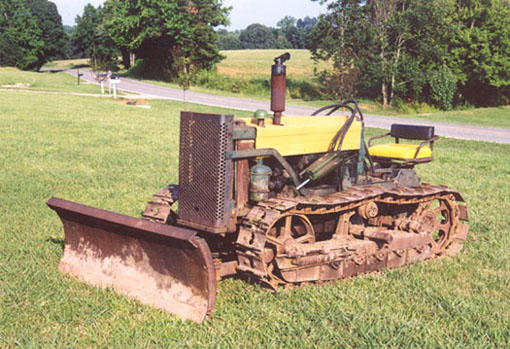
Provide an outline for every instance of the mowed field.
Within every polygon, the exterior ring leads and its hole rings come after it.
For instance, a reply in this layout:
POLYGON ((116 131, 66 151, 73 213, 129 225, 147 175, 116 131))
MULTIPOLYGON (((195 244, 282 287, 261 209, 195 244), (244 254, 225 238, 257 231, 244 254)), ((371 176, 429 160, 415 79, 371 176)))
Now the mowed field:
POLYGON ((31 91, 58 92, 83 93, 92 93, 96 94, 100 93, 100 88, 96 85, 89 84, 83 81, 78 86, 76 78, 66 73, 59 72, 55 73, 50 72, 38 73, 23 71, 13 68, 0 67, 0 89, 18 89, 22 91, 31 91), (17 84, 25 85, 21 88, 12 87, 17 84))
POLYGON ((239 77, 248 77, 260 75, 270 76, 271 72, 271 66, 275 58, 287 52, 291 53, 291 59, 284 63, 287 67, 287 75, 295 79, 303 79, 312 78, 314 71, 314 67, 320 70, 328 67, 327 63, 321 62, 316 64, 311 58, 311 53, 307 50, 297 50, 299 49, 287 50, 283 49, 279 50, 237 50, 221 51, 221 55, 227 57, 217 65, 218 73, 239 77))
MULTIPOLYGON (((309 285, 286 292, 273 294, 235 277, 219 283, 216 313, 202 325, 182 321, 171 315, 115 293, 83 284, 58 272, 57 265, 63 253, 64 233, 57 215, 44 205, 51 195, 138 217, 149 198, 167 184, 177 183, 178 147, 178 121, 182 103, 166 101, 152 101, 150 110, 127 106, 119 101, 78 96, 59 96, 0 91, 0 347, 47 347, 322 347, 500 347, 510 346, 510 152, 510 146, 440 138, 436 145, 434 163, 418 166, 418 173, 425 182, 449 185, 463 194, 470 208, 470 235, 460 255, 325 285, 309 285)), ((230 113, 244 117, 247 113, 188 104, 188 108, 196 111, 230 113)), ((369 136, 383 131, 368 129, 369 136)))
POLYGON ((88 58, 84 58, 80 59, 60 60, 56 60, 45 64, 45 67, 50 68, 70 69, 78 67, 82 67, 89 66, 90 62, 88 58))

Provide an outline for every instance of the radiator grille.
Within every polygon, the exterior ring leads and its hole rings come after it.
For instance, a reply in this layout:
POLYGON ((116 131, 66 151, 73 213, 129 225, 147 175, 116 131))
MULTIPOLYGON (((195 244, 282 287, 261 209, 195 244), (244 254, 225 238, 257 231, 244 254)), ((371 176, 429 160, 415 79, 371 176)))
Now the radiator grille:
POLYGON ((226 159, 226 152, 233 149, 232 138, 233 116, 181 112, 180 141, 179 178, 179 222, 209 231, 216 232, 225 232, 230 214, 230 206, 232 179, 232 162, 226 159))

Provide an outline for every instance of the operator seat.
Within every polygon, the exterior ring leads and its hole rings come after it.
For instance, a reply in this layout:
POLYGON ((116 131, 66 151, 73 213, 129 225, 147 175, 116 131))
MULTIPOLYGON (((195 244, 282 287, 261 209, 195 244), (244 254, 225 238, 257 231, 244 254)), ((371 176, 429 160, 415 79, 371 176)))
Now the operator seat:
POLYGON ((438 139, 438 136, 434 135, 434 126, 421 126, 397 124, 392 124, 390 132, 370 138, 368 142, 368 151, 374 162, 380 163, 382 165, 389 165, 394 164, 414 166, 416 164, 429 162, 433 160, 433 149, 434 141, 438 139), (388 136, 392 136, 396 142, 388 144, 372 145, 373 140, 382 138, 388 136), (421 140, 421 144, 404 144, 400 143, 400 139, 413 140, 421 140))

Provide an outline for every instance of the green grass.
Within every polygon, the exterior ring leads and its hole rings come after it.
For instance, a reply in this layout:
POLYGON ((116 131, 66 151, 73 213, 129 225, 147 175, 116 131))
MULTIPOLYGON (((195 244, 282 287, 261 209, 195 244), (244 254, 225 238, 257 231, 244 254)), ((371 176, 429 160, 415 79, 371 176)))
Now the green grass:
MULTIPOLYGON (((442 138, 436 143, 436 162, 418 167, 419 175, 427 182, 449 185, 461 191, 470 206, 471 230, 464 250, 455 258, 446 258, 327 285, 311 285, 281 294, 271 294, 257 286, 237 279, 224 280, 219 285, 216 311, 212 319, 201 325, 182 321, 173 316, 130 299, 80 283, 58 272, 57 266, 62 254, 63 228, 56 214, 44 205, 52 195, 138 217, 150 196, 168 183, 177 183, 178 133, 178 116, 183 104, 169 101, 151 101, 152 108, 148 110, 127 106, 117 101, 76 96, 30 95, 14 92, 0 93, 0 233, 0 347, 49 347, 338 347, 383 346, 406 347, 508 347, 510 343, 510 215, 510 146, 442 138)), ((189 105, 194 111, 232 112, 209 107, 189 105)), ((381 132, 370 129, 369 134, 381 132)))
POLYGON ((329 67, 325 62, 316 63, 311 60, 311 53, 307 50, 288 50, 282 49, 280 50, 243 50, 221 51, 221 55, 227 57, 217 65, 218 73, 233 76, 249 77, 254 76, 270 76, 271 72, 270 67, 273 63, 274 58, 286 52, 291 53, 291 59, 286 62, 288 76, 294 78, 303 78, 307 79, 313 76, 314 68, 321 70, 329 67))
POLYGON ((84 67, 90 67, 90 62, 88 58, 84 58, 82 59, 60 60, 56 60, 48 63, 43 66, 46 68, 55 68, 68 69, 72 69, 84 67))
POLYGON ((397 117, 440 122, 491 127, 506 128, 510 128, 510 106, 499 106, 501 107, 484 108, 480 108, 468 110, 464 110, 444 112, 413 114, 408 114, 404 115, 398 114, 392 115, 397 117))
POLYGON ((50 72, 46 72, 40 73, 23 71, 13 68, 0 68, 0 85, 0 89, 9 89, 6 87, 1 87, 3 85, 14 85, 18 83, 26 84, 30 84, 30 87, 25 90, 60 92, 87 93, 100 93, 100 90, 98 86, 84 83, 77 85, 77 79, 67 73, 63 72, 54 73, 50 72))

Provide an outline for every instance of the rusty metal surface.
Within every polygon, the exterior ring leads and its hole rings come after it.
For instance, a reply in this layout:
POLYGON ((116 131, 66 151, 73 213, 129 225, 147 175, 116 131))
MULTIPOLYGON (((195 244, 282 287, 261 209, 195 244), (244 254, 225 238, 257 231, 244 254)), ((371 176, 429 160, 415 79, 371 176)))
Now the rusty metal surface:
POLYGON ((178 187, 174 185, 169 186, 164 188, 159 192, 153 196, 153 201, 149 201, 142 215, 142 217, 153 222, 165 224, 169 223, 170 218, 175 219, 177 218, 175 213, 170 208, 177 199, 178 187))
POLYGON ((232 138, 233 128, 233 116, 182 112, 181 117, 180 138, 179 173, 179 217, 178 222, 182 225, 199 228, 209 232, 218 233, 227 232, 231 215, 230 202, 232 196, 233 176, 233 167, 231 159, 226 158, 226 152, 232 151, 234 146, 232 138))
POLYGON ((120 293, 137 299, 143 303, 152 305, 184 318, 199 322, 203 321, 214 310, 216 291, 216 274, 210 250, 206 242, 193 231, 152 222, 98 209, 57 198, 51 198, 47 203, 49 207, 56 211, 63 223, 65 235, 65 251, 58 268, 63 272, 93 285, 104 287, 111 287, 120 293))
POLYGON ((323 214, 329 210, 342 209, 342 205, 354 203, 381 196, 380 200, 384 200, 385 196, 390 197, 401 197, 402 199, 426 197, 432 195, 443 195, 450 194, 454 195, 457 201, 464 201, 461 195, 456 191, 445 186, 435 186, 424 184, 416 188, 405 187, 401 188, 390 188, 375 184, 376 185, 355 186, 339 192, 334 193, 324 197, 320 196, 308 196, 304 198, 300 197, 285 199, 295 201, 304 207, 308 207, 319 214, 323 214))
MULTIPOLYGON (((240 208, 244 207, 248 203, 249 195, 249 174, 250 170, 249 165, 249 161, 250 160, 246 159, 235 161, 236 170, 235 175, 235 185, 236 203, 236 207, 240 208)), ((250 141, 242 140, 236 142, 236 150, 249 150, 254 148, 254 141, 248 140, 250 141)))
POLYGON ((447 254, 454 255, 460 251, 467 235, 468 226, 460 222, 467 219, 467 207, 457 205, 463 199, 457 192, 446 187, 424 185, 418 188, 390 189, 375 185, 353 187, 326 197, 280 198, 261 202, 252 209, 242 222, 237 242, 239 270, 253 275, 274 290, 281 286, 288 287, 293 284, 312 281, 324 281, 348 278, 360 273, 366 273, 401 266, 447 254), (330 237, 315 241, 321 235, 330 237), (327 224, 326 219, 333 220, 331 224, 327 224), (354 221, 350 219, 355 216, 360 217, 354 221))

